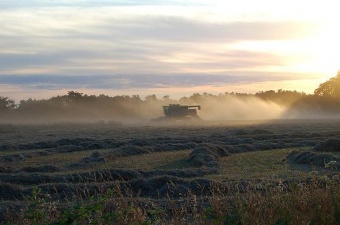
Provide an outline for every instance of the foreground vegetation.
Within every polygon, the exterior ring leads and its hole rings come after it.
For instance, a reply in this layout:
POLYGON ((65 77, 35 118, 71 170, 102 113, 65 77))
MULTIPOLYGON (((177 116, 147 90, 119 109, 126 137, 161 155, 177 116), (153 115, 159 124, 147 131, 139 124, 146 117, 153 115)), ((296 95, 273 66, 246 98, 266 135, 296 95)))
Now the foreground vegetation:
POLYGON ((261 123, 251 121, 241 124, 236 123, 165 126, 111 126, 107 124, 69 124, 24 126, 18 125, 0 125, 0 221, 6 224, 339 224, 340 192, 339 164, 340 124, 339 120, 295 121, 268 121, 261 123))
POLYGON ((111 189, 86 198, 77 196, 64 202, 52 199, 42 194, 40 189, 35 189, 31 197, 26 197, 20 212, 6 214, 8 223, 23 224, 137 224, 324 224, 331 225, 340 223, 340 198, 339 177, 334 178, 326 178, 322 180, 312 179, 307 183, 291 183, 287 185, 281 183, 274 187, 267 187, 257 184, 252 189, 242 190, 236 190, 231 186, 222 191, 220 187, 214 187, 209 196, 197 196, 189 191, 180 198, 172 199, 170 195, 167 199, 153 200, 140 198, 132 195, 128 196, 129 190, 111 189))

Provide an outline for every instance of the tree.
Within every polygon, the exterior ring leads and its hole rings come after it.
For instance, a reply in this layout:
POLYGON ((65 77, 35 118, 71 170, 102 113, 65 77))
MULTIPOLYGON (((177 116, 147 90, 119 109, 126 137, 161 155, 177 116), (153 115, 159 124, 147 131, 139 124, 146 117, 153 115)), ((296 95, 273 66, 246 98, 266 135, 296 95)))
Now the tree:
POLYGON ((73 101, 78 101, 83 98, 83 93, 81 93, 74 91, 68 91, 68 93, 67 98, 73 101))
POLYGON ((156 102, 158 100, 155 94, 151 94, 153 95, 148 95, 145 97, 145 101, 148 102, 156 102))
POLYGON ((5 110, 14 109, 15 107, 15 102, 7 97, 0 96, 0 110, 3 110, 1 111, 5 110))
POLYGON ((162 98, 163 101, 170 101, 170 96, 168 95, 164 95, 162 98))
POLYGON ((332 78, 329 80, 319 85, 319 86, 314 92, 315 95, 318 96, 322 96, 327 97, 336 98, 340 99, 340 71, 338 71, 337 76, 332 78))

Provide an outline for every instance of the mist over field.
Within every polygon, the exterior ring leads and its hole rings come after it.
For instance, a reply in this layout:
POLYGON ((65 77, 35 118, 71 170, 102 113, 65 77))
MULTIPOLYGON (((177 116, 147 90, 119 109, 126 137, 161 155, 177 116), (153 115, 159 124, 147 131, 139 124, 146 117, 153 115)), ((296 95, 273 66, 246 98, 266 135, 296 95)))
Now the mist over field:
POLYGON ((222 98, 215 98, 211 96, 207 96, 196 100, 190 99, 183 99, 179 101, 157 101, 149 102, 145 104, 137 106, 132 106, 130 109, 136 113, 136 117, 130 119, 133 120, 139 118, 140 121, 147 121, 159 117, 164 116, 162 106, 173 104, 190 105, 188 106, 200 105, 202 110, 197 110, 198 116, 205 121, 228 120, 260 120, 279 119, 287 109, 287 107, 273 102, 268 102, 252 96, 243 97, 231 96, 226 96, 222 98))
POLYGON ((215 121, 269 120, 284 119, 322 119, 339 118, 339 104, 333 100, 326 101, 325 99, 296 92, 286 91, 270 91, 257 93, 256 95, 235 93, 227 93, 218 95, 206 94, 194 94, 189 97, 184 97, 178 100, 173 100, 168 95, 159 100, 155 95, 148 96, 143 100, 138 96, 117 96, 111 97, 103 95, 96 96, 70 91, 67 95, 59 96, 44 100, 23 100, 18 104, 9 109, 0 111, 1 116, 0 123, 36 123, 40 124, 49 123, 104 123, 113 124, 117 123, 130 124, 157 124, 150 122, 154 119, 164 117, 163 108, 161 107, 171 104, 190 105, 200 105, 202 110, 197 110, 197 114, 202 119, 199 123, 215 121))
POLYGON ((229 96, 228 98, 221 100, 212 99, 206 100, 201 103, 202 107, 202 111, 200 113, 201 117, 206 120, 259 120, 280 119, 282 115, 285 111, 286 107, 273 102, 267 102, 263 100, 251 96, 246 98, 241 99, 237 97, 229 96))
POLYGON ((168 100, 149 99, 144 101, 138 100, 132 101, 126 99, 118 104, 110 103, 95 104, 90 102, 81 102, 68 107, 59 107, 49 104, 42 106, 37 102, 32 104, 37 106, 29 108, 25 106, 10 115, 7 115, 7 122, 20 123, 44 123, 67 122, 90 122, 88 123, 103 121, 103 122, 114 121, 132 123, 143 123, 159 117, 164 116, 162 106, 171 104, 192 105, 199 105, 203 108, 197 111, 199 117, 205 121, 228 120, 259 120, 280 119, 287 107, 270 101, 268 102, 253 96, 234 96, 228 95, 218 98, 211 96, 199 96, 197 95, 193 98, 183 98, 177 101, 168 99, 168 100), (19 114, 23 115, 20 118, 19 114))
MULTIPOLYGON (((68 91, 67 94, 46 99, 39 100, 33 99, 21 100, 18 104, 8 97, 4 97, 0 96, 0 123, 56 123, 65 122, 88 123, 128 123, 133 124, 144 123, 149 123, 151 120, 164 117, 162 106, 166 106, 172 104, 178 104, 186 106, 200 106, 202 110, 196 110, 201 122, 206 121, 263 120, 288 119, 333 119, 340 118, 340 71, 337 76, 322 84, 315 90, 313 95, 295 91, 277 90, 261 91, 254 94, 227 92, 216 95, 205 93, 201 94, 195 93, 188 97, 183 97, 177 100, 172 98, 168 95, 159 98, 155 95, 148 95, 143 99, 138 95, 134 95, 130 96, 126 95, 119 96, 97 95, 89 95, 74 91, 68 91)), ((193 112, 197 109, 190 109, 193 112)), ((189 120, 192 119, 190 114, 189 120)))

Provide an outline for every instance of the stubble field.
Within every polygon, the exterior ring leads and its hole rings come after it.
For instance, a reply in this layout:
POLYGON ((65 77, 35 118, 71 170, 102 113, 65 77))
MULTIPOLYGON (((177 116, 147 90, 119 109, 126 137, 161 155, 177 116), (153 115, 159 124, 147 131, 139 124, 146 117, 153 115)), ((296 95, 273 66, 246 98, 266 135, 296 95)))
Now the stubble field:
POLYGON ((339 178, 340 160, 340 120, 278 120, 276 121, 257 121, 203 122, 199 124, 183 124, 179 123, 165 125, 152 123, 140 126, 101 123, 93 124, 14 125, 0 124, 0 221, 17 224, 104 224, 108 223, 129 224, 303 224, 339 224, 340 202, 339 178))

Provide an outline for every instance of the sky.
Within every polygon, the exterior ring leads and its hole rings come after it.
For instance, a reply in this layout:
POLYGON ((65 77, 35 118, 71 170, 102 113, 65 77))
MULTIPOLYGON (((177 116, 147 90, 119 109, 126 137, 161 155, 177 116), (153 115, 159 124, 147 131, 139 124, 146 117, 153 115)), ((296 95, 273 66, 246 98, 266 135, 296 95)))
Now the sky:
POLYGON ((155 94, 159 97, 169 95, 173 98, 204 92, 213 93, 238 92, 255 93, 259 91, 284 89, 312 93, 319 84, 336 75, 340 67, 340 33, 338 3, 334 0, 317 1, 313 0, 285 1, 259 0, 250 1, 242 0, 235 1, 223 0, 188 0, 184 1, 172 0, 119 0, 57 0, 0 0, 0 96, 7 96, 16 100, 32 98, 38 99, 47 98, 73 90, 88 94, 129 95, 137 94, 141 96, 155 94))

